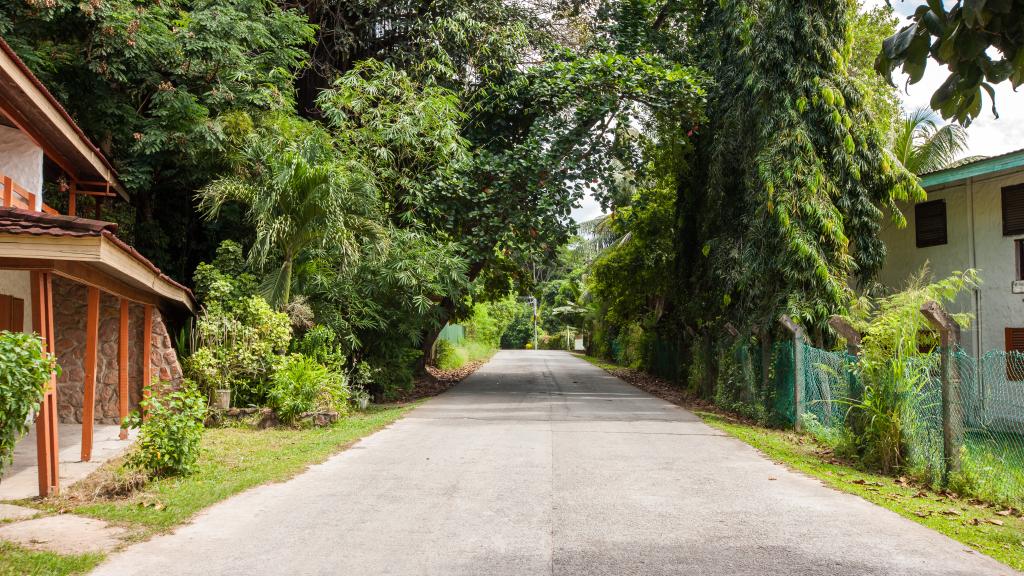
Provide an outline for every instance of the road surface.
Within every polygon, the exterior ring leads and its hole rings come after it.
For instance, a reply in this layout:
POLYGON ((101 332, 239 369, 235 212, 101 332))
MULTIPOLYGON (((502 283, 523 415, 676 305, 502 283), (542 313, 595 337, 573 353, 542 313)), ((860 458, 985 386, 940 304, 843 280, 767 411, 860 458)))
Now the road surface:
POLYGON ((963 575, 1014 574, 1011 570, 942 535, 856 497, 831 490, 819 482, 776 465, 745 444, 701 423, 693 414, 636 389, 566 352, 504 351, 459 386, 416 409, 404 419, 290 481, 254 489, 212 507, 173 534, 158 537, 111 556, 95 575, 388 575, 557 576, 698 575, 963 575))

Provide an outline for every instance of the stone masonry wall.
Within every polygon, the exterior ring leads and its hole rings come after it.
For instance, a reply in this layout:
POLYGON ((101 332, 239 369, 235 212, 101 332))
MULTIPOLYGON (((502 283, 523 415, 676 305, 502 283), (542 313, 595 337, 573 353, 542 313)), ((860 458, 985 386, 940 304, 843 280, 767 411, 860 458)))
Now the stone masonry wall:
MULTIPOLYGON (((54 320, 57 360, 63 372, 58 379, 58 409, 60 421, 64 423, 81 423, 84 397, 84 362, 86 338, 87 286, 58 277, 53 278, 54 320)), ((95 422, 110 424, 119 424, 118 373, 118 351, 120 308, 119 299, 101 291, 95 406, 95 422)), ((154 310, 151 354, 152 374, 165 382, 179 383, 182 378, 181 369, 169 335, 158 310, 154 310)), ((142 393, 142 334, 144 310, 142 305, 130 303, 129 311, 129 411, 137 409, 142 393)))

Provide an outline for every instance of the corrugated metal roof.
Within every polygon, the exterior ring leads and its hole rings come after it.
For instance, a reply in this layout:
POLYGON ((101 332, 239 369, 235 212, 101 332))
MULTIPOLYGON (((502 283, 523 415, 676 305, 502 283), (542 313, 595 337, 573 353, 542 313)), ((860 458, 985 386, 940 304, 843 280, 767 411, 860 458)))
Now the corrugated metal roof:
POLYGON ((1015 168, 1024 168, 1024 148, 996 156, 982 159, 962 165, 924 174, 921 178, 921 186, 927 189, 937 186, 957 182, 968 178, 981 176, 1015 168))

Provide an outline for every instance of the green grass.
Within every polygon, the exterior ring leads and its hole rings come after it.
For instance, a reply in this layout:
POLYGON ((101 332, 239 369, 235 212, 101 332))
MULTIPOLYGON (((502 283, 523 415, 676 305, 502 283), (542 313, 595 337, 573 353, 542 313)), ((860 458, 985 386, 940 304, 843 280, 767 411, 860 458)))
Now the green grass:
POLYGON ((86 573, 99 564, 103 558, 102 554, 90 554, 70 556, 64 556, 52 553, 31 551, 6 542, 0 542, 0 576, 18 576, 31 575, 60 576, 86 573))
POLYGON ((954 498, 902 483, 898 479, 862 471, 843 464, 833 463, 820 455, 824 447, 807 436, 785 431, 767 429, 738 422, 716 414, 699 412, 699 416, 707 423, 749 444, 773 460, 805 474, 821 479, 826 485, 858 496, 953 538, 1018 570, 1024 569, 1024 518, 998 515, 999 508, 976 501, 954 498))
POLYGON ((196 472, 189 476, 154 480, 130 499, 82 505, 71 509, 73 513, 140 528, 141 538, 171 528, 187 520, 200 510, 240 492, 265 483, 283 481, 302 471, 311 464, 322 462, 347 445, 392 423, 411 409, 413 405, 395 407, 373 407, 367 412, 354 415, 341 420, 331 427, 300 430, 283 429, 255 430, 240 428, 221 428, 206 430, 203 439, 203 452, 196 472))
POLYGON ((472 340, 467 339, 458 345, 452 345, 445 351, 439 353, 436 361, 438 369, 445 370, 456 370, 471 362, 486 360, 490 359, 496 352, 496 349, 486 344, 472 340))
MULTIPOLYGON (((412 403, 399 406, 373 406, 367 412, 354 414, 327 428, 254 430, 246 428, 218 428, 205 431, 202 444, 203 450, 196 473, 186 477, 161 479, 150 482, 140 491, 127 499, 79 504, 60 498, 43 502, 27 501, 21 503, 49 512, 70 512, 103 520, 127 527, 132 540, 140 540, 185 522, 202 509, 250 488, 270 482, 284 481, 305 470, 307 466, 321 462, 353 442, 394 422, 418 404, 412 403)), ((26 550, 17 546, 0 542, 0 576, 80 574, 89 571, 105 558, 102 554, 68 556, 26 550)), ((109 462, 106 467, 117 466, 118 462, 109 462)))

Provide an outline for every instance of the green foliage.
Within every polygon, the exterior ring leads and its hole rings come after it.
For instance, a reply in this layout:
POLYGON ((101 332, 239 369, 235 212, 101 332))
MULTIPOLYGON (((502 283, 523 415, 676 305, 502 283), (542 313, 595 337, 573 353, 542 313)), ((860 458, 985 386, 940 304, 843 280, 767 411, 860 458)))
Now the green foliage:
POLYGON ((287 314, 274 311, 262 297, 250 294, 255 288, 255 278, 241 271, 241 254, 236 244, 225 243, 218 251, 218 257, 213 264, 202 264, 197 268, 196 279, 197 291, 204 296, 204 307, 193 329, 194 349, 184 362, 186 372, 204 392, 227 388, 233 390, 233 403, 238 406, 261 405, 265 401, 270 377, 279 362, 279 355, 287 351, 292 334, 291 324, 287 314))
POLYGON ((909 76, 910 85, 921 81, 930 58, 950 71, 945 82, 934 92, 930 105, 947 119, 954 118, 963 124, 968 124, 982 112, 983 90, 992 98, 995 114, 994 85, 1008 80, 1015 89, 1024 83, 1024 0, 1004 0, 992 2, 968 0, 955 2, 948 10, 943 2, 933 1, 920 5, 911 17, 911 22, 886 40, 878 56, 876 66, 879 72, 890 77, 897 66, 909 76))
POLYGON ((939 125, 933 112, 927 109, 918 109, 905 115, 899 123, 894 125, 892 151, 897 160, 909 171, 918 175, 951 167, 960 163, 970 161, 977 158, 957 159, 968 147, 968 139, 966 129, 956 124, 939 125))
MULTIPOLYGON (((88 136, 111 158, 132 198, 132 207, 110 209, 110 203, 105 203, 105 216, 120 220, 122 234, 166 271, 184 278, 197 257, 215 246, 216 238, 240 233, 214 225, 203 227, 193 214, 191 194, 224 168, 224 146, 235 125, 234 112, 291 109, 294 73, 303 66, 314 29, 299 10, 283 10, 271 0, 163 0, 159 2, 52 0, 44 2, 17 0, 0 4, 0 33, 72 114, 88 136)), ((60 206, 67 196, 52 194, 46 200, 60 206)), ((79 208, 84 212, 89 204, 80 197, 79 208)))
POLYGON ((28 431, 29 422, 27 418, 33 410, 37 409, 50 382, 51 374, 60 371, 55 359, 43 352, 43 343, 38 336, 27 334, 2 331, 0 335, 0 474, 12 460, 15 445, 19 438, 28 431))
POLYGON ((318 125, 282 115, 267 118, 250 133, 244 136, 236 152, 234 174, 220 178, 199 192, 200 207, 208 219, 217 219, 228 202, 238 202, 245 206, 247 219, 255 231, 255 241, 249 253, 249 264, 257 269, 263 270, 278 264, 264 283, 264 296, 281 308, 290 302, 293 270, 297 262, 329 247, 340 257, 353 257, 358 251, 360 236, 376 232, 376 198, 371 175, 362 164, 341 154, 334 139, 318 125))
POLYGON ((737 324, 771 325, 783 311, 811 326, 821 326, 832 313, 842 310, 852 296, 850 285, 870 277, 881 267, 886 251, 877 234, 884 207, 902 222, 896 201, 921 199, 924 195, 913 175, 891 160, 883 137, 865 105, 863 87, 849 76, 851 53, 850 31, 851 5, 846 2, 807 3, 794 1, 713 2, 706 17, 707 41, 704 64, 715 79, 715 88, 709 96, 708 125, 699 131, 699 172, 681 184, 679 204, 679 277, 685 292, 701 296, 682 303, 683 323, 692 326, 732 319, 737 324))
MULTIPOLYGON (((848 418, 850 433, 846 437, 845 450, 854 454, 867 465, 887 473, 895 471, 913 471, 929 464, 920 450, 924 411, 922 391, 935 367, 936 358, 921 351, 933 349, 936 341, 933 331, 920 311, 925 302, 934 301, 942 305, 952 304, 961 293, 977 287, 980 282, 975 271, 970 270, 930 284, 924 283, 927 272, 926 268, 909 281, 906 289, 891 295, 878 298, 861 298, 850 320, 863 336, 861 357, 854 370, 863 387, 862 397, 852 402, 848 418)), ((957 314, 955 319, 966 328, 970 319, 969 315, 957 314)))
POLYGON ((344 366, 346 359, 338 343, 336 333, 327 325, 317 325, 306 332, 300 340, 294 341, 293 350, 333 370, 339 370, 344 366))
POLYGON ((271 387, 268 394, 268 405, 272 408, 279 419, 286 424, 294 424, 302 414, 316 410, 334 411, 344 415, 347 411, 349 390, 344 376, 329 369, 312 358, 299 354, 293 354, 285 359, 282 366, 274 373, 271 387))
POLYGON ((166 390, 163 385, 148 385, 140 407, 144 416, 138 412, 132 413, 125 421, 126 427, 139 429, 139 435, 134 451, 128 456, 127 465, 144 471, 153 477, 187 475, 193 472, 200 453, 200 443, 203 435, 207 406, 205 398, 193 384, 186 380, 178 390, 166 390))
POLYGON ((436 353, 436 366, 442 370, 452 370, 460 368, 469 361, 469 356, 464 348, 458 347, 451 343, 445 340, 439 340, 436 344, 435 355, 436 353))
POLYGON ((481 302, 474 304, 470 317, 461 323, 465 326, 468 340, 477 342, 494 350, 501 346, 502 337, 513 321, 519 305, 515 298, 507 297, 494 302, 481 302))

